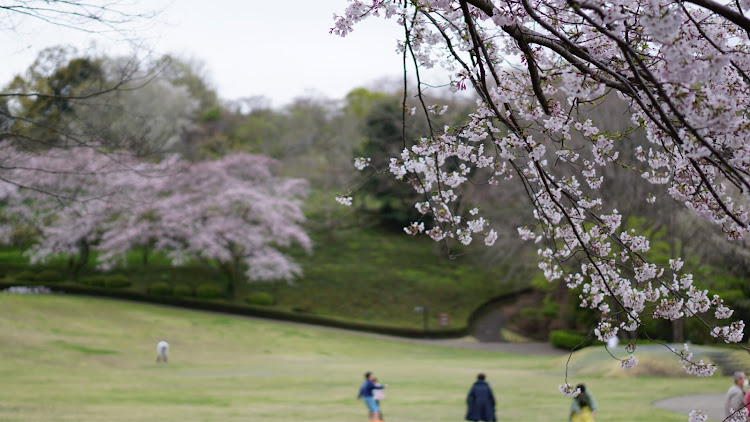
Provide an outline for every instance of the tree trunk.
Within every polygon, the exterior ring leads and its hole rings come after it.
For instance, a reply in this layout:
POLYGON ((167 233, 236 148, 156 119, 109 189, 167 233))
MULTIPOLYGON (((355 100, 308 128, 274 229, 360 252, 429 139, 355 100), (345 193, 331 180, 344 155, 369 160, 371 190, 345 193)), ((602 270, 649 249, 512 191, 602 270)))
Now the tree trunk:
POLYGON ((68 257, 68 262, 67 269, 68 275, 70 280, 75 280, 75 275, 73 271, 75 264, 75 254, 70 253, 68 257))
POLYGON ((684 319, 679 319, 672 322, 672 342, 677 343, 684 343, 684 319))
POLYGON ((227 285, 226 291, 227 295, 230 300, 234 298, 235 292, 235 285, 234 281, 230 279, 227 285))
POLYGON ((229 295, 230 293, 230 299, 233 299, 236 292, 236 287, 239 281, 243 279, 242 272, 242 257, 236 255, 233 257, 232 268, 233 275, 232 280, 232 284, 230 287, 229 295))
POLYGON ((90 255, 90 245, 86 239, 82 239, 79 241, 80 249, 79 255, 77 263, 75 261, 71 270, 71 275, 75 280, 81 269, 82 269, 87 265, 90 255))
POLYGON ((146 246, 144 246, 142 256, 142 262, 143 266, 147 266, 148 264, 149 257, 150 251, 150 247, 146 246))
POLYGON ((233 270, 234 265, 231 263, 220 263, 219 267, 226 277, 227 281, 225 291, 227 295, 230 299, 234 298, 235 286, 235 274, 233 270))
MULTIPOLYGON (((676 257, 678 252, 677 249, 675 231, 675 223, 674 225, 675 214, 677 211, 674 202, 670 202, 670 210, 668 218, 667 227, 668 231, 667 236, 670 248, 670 256, 676 257)), ((672 338, 673 342, 680 343, 684 343, 684 319, 680 319, 672 321, 672 338)))

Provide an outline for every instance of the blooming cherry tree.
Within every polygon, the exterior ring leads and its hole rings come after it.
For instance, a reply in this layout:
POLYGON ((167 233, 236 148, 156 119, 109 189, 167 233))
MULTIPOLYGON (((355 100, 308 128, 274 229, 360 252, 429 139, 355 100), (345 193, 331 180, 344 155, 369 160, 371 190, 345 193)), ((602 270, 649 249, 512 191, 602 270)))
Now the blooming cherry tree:
POLYGON ((118 257, 137 246, 165 252, 176 265, 191 259, 199 259, 218 266, 226 274, 230 293, 234 291, 234 285, 246 278, 252 281, 282 279, 291 279, 301 272, 299 266, 280 249, 298 245, 309 251, 312 243, 301 225, 305 220, 301 205, 307 191, 305 180, 276 177, 272 171, 277 162, 267 157, 242 153, 226 156, 218 160, 193 163, 170 175, 153 181, 149 189, 152 200, 139 202, 130 211, 107 223, 99 247, 104 252, 100 258, 105 267, 113 265, 118 257))
POLYGON ((20 150, 5 142, 0 145, 0 175, 2 190, 0 197, 4 204, 2 212, 7 221, 0 226, 3 232, 10 232, 15 224, 22 223, 36 228, 40 240, 27 251, 33 261, 41 261, 58 254, 65 254, 71 257, 71 269, 74 274, 87 263, 89 255, 102 233, 102 225, 108 220, 130 208, 138 199, 144 187, 149 185, 149 176, 156 176, 161 167, 137 161, 125 154, 104 154, 91 147, 46 150, 42 152, 20 150))
MULTIPOLYGON (((467 183, 482 183, 499 188, 514 181, 524 187, 537 225, 517 228, 521 237, 539 242, 539 264, 549 282, 563 280, 570 289, 581 289, 582 306, 596 310, 602 317, 594 332, 604 342, 622 330, 637 331, 647 316, 672 320, 711 313, 719 321, 732 317, 721 299, 694 285, 692 275, 684 272, 678 256, 666 268, 649 261, 650 242, 641 234, 623 229, 622 215, 602 199, 601 189, 606 168, 620 166, 636 173, 688 209, 718 226, 729 242, 744 237, 748 229, 747 201, 750 190, 750 122, 747 111, 750 107, 750 20, 745 16, 750 3, 706 0, 352 0, 342 15, 336 15, 332 33, 346 37, 360 20, 377 16, 398 21, 406 35, 397 48, 414 67, 417 81, 416 108, 429 118, 441 105, 426 103, 419 69, 442 66, 451 71, 450 87, 455 91, 474 89, 478 105, 462 127, 432 128, 431 136, 416 140, 391 160, 389 171, 424 195, 424 201, 416 204, 417 210, 434 218, 430 228, 417 221, 405 229, 412 234, 426 234, 437 241, 455 239, 466 245, 478 238, 491 246, 500 228, 483 218, 479 207, 464 215, 456 214, 457 187, 467 183), (613 96, 629 104, 632 127, 644 132, 649 145, 636 146, 620 132, 612 132, 589 119, 585 111, 613 96)), ((744 322, 737 321, 707 326, 713 335, 731 344, 743 338, 744 322)), ((687 354, 674 351, 689 372, 704 375, 713 371, 687 354)), ((650 195, 633 201, 647 201, 657 207, 669 199, 650 195)), ((632 355, 622 359, 624 369, 638 362, 632 355)), ((351 192, 338 198, 343 204, 351 203, 351 192)), ((358 169, 367 165, 366 158, 355 161, 358 169)))
POLYGON ((270 158, 248 154, 235 154, 213 161, 190 163, 171 157, 154 164, 123 154, 105 154, 90 148, 53 149, 42 152, 24 152, 4 142, 0 147, 0 196, 4 221, 0 226, 4 239, 9 239, 14 224, 21 222, 36 227, 39 234, 37 242, 27 252, 34 262, 62 254, 71 256, 71 269, 74 273, 87 263, 91 252, 97 250, 99 266, 106 269, 118 264, 128 251, 138 247, 148 251, 163 251, 177 265, 194 258, 218 265, 228 277, 230 291, 242 280, 291 279, 302 271, 282 249, 297 245, 309 251, 312 243, 303 228, 302 201, 308 191, 305 180, 276 177, 273 170, 278 163, 270 158))

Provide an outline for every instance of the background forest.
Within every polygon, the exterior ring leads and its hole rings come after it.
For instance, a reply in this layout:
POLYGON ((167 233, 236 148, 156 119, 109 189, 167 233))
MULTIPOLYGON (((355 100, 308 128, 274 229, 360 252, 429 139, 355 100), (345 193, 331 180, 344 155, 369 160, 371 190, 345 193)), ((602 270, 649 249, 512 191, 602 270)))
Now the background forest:
MULTIPOLYGON (((46 49, 26 72, 6 84, 2 92, 37 92, 45 95, 0 98, 0 122, 3 160, 24 164, 7 167, 1 176, 11 186, 1 193, 2 275, 7 283, 69 283, 271 307, 285 311, 394 327, 421 327, 422 317, 413 308, 428 307, 431 326, 464 327, 471 313, 496 297, 533 288, 534 305, 518 308, 507 326, 523 336, 546 340, 552 330, 576 331, 591 325, 597 316, 579 306, 578 293, 546 282, 536 266, 535 243, 521 240, 516 229, 532 223, 523 190, 490 191, 478 183, 458 191, 459 206, 467 210, 480 200, 493 205, 482 213, 502 229, 493 247, 409 238, 404 228, 423 217, 412 204, 421 200, 412 188, 388 175, 389 162, 414 140, 432 134, 430 122, 411 111, 418 101, 396 83, 382 81, 351 90, 344 99, 302 97, 281 108, 270 108, 270 101, 261 96, 228 102, 218 97, 199 62, 166 56, 146 63, 108 55, 82 56, 70 48, 46 49), (81 172, 63 177, 54 172, 55 162, 76 163, 81 172), (97 151, 115 159, 101 164, 85 153, 94 140, 97 151), (46 160, 47 173, 29 172, 36 160, 46 160), (342 207, 334 198, 352 195, 353 207, 342 207), (360 172, 353 164, 358 157, 371 158, 360 172), (57 152, 61 146, 72 148, 69 156, 57 152)), ((699 286, 721 295, 743 320, 750 318, 749 256, 745 245, 728 246, 717 233, 676 204, 670 213, 657 213, 645 202, 631 200, 650 192, 657 201, 673 201, 630 168, 621 168, 606 175, 603 196, 616 205, 627 227, 647 232, 653 251, 662 253, 664 264, 670 256, 682 256, 699 286)), ((630 117, 625 104, 610 99, 589 113, 610 128, 622 127, 621 141, 646 147, 642 133, 626 131, 630 117)), ((710 335, 681 321, 652 323, 647 329, 653 338, 675 341, 711 342, 710 335)), ((448 107, 435 111, 431 125, 460 126, 475 100, 438 94, 432 99, 448 107)))

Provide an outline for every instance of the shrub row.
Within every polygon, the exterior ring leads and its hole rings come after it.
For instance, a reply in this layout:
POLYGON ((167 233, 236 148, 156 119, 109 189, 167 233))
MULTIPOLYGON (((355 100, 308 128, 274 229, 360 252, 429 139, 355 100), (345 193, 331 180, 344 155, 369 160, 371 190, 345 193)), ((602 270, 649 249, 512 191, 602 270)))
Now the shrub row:
POLYGON ((79 281, 83 284, 95 287, 120 288, 125 288, 131 286, 132 282, 125 276, 120 274, 116 274, 112 275, 97 275, 84 277, 79 281))
POLYGON ((49 269, 47 270, 43 270, 37 273, 30 271, 23 271, 15 275, 15 279, 19 281, 34 282, 51 283, 63 281, 64 279, 63 275, 58 271, 49 269))
POLYGON ((584 334, 570 330, 554 330, 550 332, 549 339, 550 343, 554 346, 562 349, 571 350, 575 348, 580 348, 590 346, 593 342, 593 338, 584 334))
POLYGON ((273 305, 274 301, 273 297, 270 293, 264 292, 257 292, 250 295, 246 298, 246 302, 251 305, 268 306, 273 305))
MULTIPOLYGON (((119 288, 124 288, 132 285, 131 281, 126 276, 119 274, 111 275, 99 275, 89 276, 81 278, 79 282, 83 284, 96 287, 119 288)), ((29 271, 23 271, 15 275, 14 279, 18 281, 28 282, 51 283, 61 282, 66 279, 58 270, 48 269, 36 273, 29 271)))
MULTIPOLYGON (((225 297, 225 291, 219 286, 212 284, 200 284, 194 288, 191 285, 181 284, 173 286, 165 282, 152 283, 148 288, 148 293, 152 295, 161 296, 194 297, 202 299, 215 299, 225 297)), ((271 294, 264 292, 258 292, 250 295, 246 298, 246 302, 251 305, 269 306, 274 304, 274 300, 271 294)))
POLYGON ((194 291, 192 286, 190 285, 176 285, 172 290, 172 294, 175 296, 192 296, 194 295, 194 291))
POLYGON ((158 296, 174 296, 189 297, 194 296, 203 299, 216 299, 224 296, 224 290, 219 286, 211 284, 201 284, 195 287, 195 289, 189 285, 178 285, 173 287, 171 284, 163 282, 158 282, 150 285, 147 293, 158 296))

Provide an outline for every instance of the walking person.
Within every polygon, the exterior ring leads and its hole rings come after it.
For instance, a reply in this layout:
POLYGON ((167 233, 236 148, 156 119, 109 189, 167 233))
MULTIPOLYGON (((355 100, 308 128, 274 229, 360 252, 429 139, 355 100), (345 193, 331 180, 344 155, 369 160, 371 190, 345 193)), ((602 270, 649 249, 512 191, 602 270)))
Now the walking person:
POLYGON ((374 377, 369 371, 364 374, 365 380, 361 386, 358 394, 357 399, 363 399, 368 409, 368 421, 373 422, 378 422, 382 421, 379 407, 373 395, 373 391, 383 389, 388 385, 380 384, 375 384, 374 377))
POLYGON ((586 389, 584 384, 579 384, 575 387, 580 390, 580 394, 572 399, 569 416, 569 422, 594 422, 595 414, 597 407, 596 402, 590 392, 586 389))
POLYGON ((482 421, 493 422, 497 420, 495 414, 495 408, 496 402, 491 388, 485 380, 486 378, 483 373, 479 373, 467 396, 467 409, 466 420, 475 422, 482 421))
POLYGON ((166 364, 167 362, 167 356, 169 348, 169 344, 166 341, 162 340, 158 342, 157 347, 157 352, 156 363, 162 362, 166 364))
MULTIPOLYGON (((727 392, 725 399, 725 418, 730 418, 730 416, 734 416, 736 412, 745 406, 745 395, 744 388, 748 387, 748 382, 745 372, 734 372, 734 382, 727 392)), ((735 417, 728 420, 738 420, 740 419, 735 417)))

